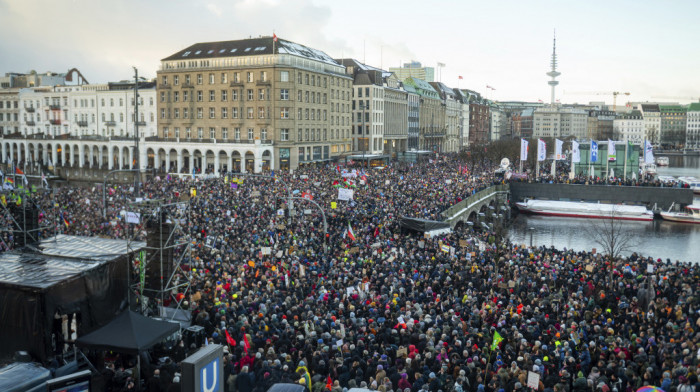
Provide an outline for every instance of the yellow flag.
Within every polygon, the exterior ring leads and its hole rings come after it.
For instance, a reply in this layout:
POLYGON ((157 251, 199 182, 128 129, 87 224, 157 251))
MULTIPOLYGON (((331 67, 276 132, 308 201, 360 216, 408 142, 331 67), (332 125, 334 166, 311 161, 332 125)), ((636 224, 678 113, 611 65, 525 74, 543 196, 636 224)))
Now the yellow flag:
POLYGON ((331 202, 331 207, 332 209, 336 209, 337 207, 337 202, 331 202))
POLYGON ((229 180, 228 175, 227 177, 226 175, 224 180, 226 184, 227 182, 228 184, 229 180))

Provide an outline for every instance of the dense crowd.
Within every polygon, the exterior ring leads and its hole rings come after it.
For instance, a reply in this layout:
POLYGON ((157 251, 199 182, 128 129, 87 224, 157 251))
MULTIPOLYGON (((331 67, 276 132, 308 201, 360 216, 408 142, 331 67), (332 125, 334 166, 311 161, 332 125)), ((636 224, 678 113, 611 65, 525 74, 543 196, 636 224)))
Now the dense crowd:
MULTIPOLYGON (((633 392, 643 385, 656 385, 668 392, 700 392, 699 297, 700 268, 693 264, 648 259, 635 254, 620 260, 595 254, 548 248, 532 248, 502 239, 497 233, 459 226, 450 233, 425 238, 421 233, 409 233, 399 227, 398 218, 405 215, 440 221, 440 212, 479 190, 498 182, 489 163, 473 166, 455 159, 431 163, 389 165, 381 170, 356 168, 356 176, 343 185, 342 167, 331 166, 300 169, 293 174, 276 172, 274 179, 241 177, 242 183, 231 184, 234 175, 205 180, 161 178, 143 185, 145 196, 171 202, 183 199, 196 186, 196 194, 176 214, 183 219, 182 232, 194 244, 177 279, 193 281, 187 293, 174 293, 164 306, 180 306, 192 312, 192 323, 203 327, 209 342, 225 345, 225 391, 264 392, 274 383, 299 383, 312 392, 339 392, 355 387, 385 392, 523 392, 528 388, 544 392, 633 392), (312 203, 294 199, 298 215, 287 215, 288 193, 311 198, 325 211, 329 233, 324 233, 323 217, 312 203), (338 201, 337 185, 354 190, 353 201, 338 201)), ((124 201, 131 196, 128 185, 109 188, 107 216, 102 218, 101 189, 64 187, 40 198, 46 219, 70 234, 125 238, 124 201)), ((179 343, 172 352, 172 362, 142 361, 146 391, 176 390, 177 364, 192 348, 179 343)), ((140 390, 123 379, 111 377, 111 390, 140 390)), ((126 363, 120 363, 107 374, 122 374, 126 363)))

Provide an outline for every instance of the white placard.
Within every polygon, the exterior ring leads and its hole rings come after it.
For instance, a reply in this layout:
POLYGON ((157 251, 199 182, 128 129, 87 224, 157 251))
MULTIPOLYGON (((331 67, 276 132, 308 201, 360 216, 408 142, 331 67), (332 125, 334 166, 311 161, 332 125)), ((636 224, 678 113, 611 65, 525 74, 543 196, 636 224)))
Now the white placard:
POLYGON ((528 370, 527 386, 534 389, 534 390, 538 390, 539 387, 540 375, 541 374, 533 372, 528 370))
POLYGON ((452 180, 451 179, 447 179, 446 181, 445 179, 446 184, 451 184, 452 182, 452 180))
POLYGON ((277 210, 277 215, 280 216, 284 216, 284 209, 281 209, 277 210))
POLYGON ((305 215, 309 215, 312 214, 312 210, 310 209, 305 209, 304 212, 305 215))
POLYGON ((647 273, 652 274, 654 273, 654 265, 650 263, 648 263, 647 266, 647 273))
POLYGON ((343 188, 339 188, 338 191, 338 200, 343 200, 345 201, 352 200, 354 195, 354 190, 350 189, 343 188))
POLYGON ((300 175, 300 179, 308 179, 308 175, 300 175))
POLYGON ((271 255, 271 247, 261 247, 261 251, 262 255, 271 255))
POLYGON ((140 223, 140 213, 135 212, 131 212, 127 211, 126 214, 126 222, 129 223, 136 224, 140 223))

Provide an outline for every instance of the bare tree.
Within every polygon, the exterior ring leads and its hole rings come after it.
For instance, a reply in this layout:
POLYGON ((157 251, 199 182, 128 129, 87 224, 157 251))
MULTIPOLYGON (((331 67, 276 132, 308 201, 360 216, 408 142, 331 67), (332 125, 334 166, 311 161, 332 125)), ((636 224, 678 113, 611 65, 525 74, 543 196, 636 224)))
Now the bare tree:
POLYGON ((603 253, 611 257, 613 260, 618 258, 624 252, 632 251, 639 243, 639 236, 633 231, 626 228, 624 222, 620 218, 620 214, 617 206, 613 207, 608 216, 601 219, 591 219, 587 227, 585 227, 585 234, 595 243, 600 247, 603 253))

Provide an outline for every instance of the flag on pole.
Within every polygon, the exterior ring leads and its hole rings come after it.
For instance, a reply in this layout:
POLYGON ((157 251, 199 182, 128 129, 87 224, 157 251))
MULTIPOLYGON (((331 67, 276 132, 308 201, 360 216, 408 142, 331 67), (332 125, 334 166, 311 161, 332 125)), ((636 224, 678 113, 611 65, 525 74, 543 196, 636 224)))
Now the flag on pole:
POLYGON ((332 387, 333 383, 331 378, 329 374, 327 377, 326 389, 330 391, 332 390, 332 387))
POLYGON ((590 161, 591 163, 599 161, 598 160, 598 143, 592 140, 591 142, 590 153, 590 161))
POLYGON ((580 161, 580 154, 579 143, 575 141, 572 141, 572 162, 577 163, 581 162, 580 161))
POLYGON ((644 153, 645 164, 646 163, 654 163, 654 159, 652 145, 648 140, 645 140, 644 153))
POLYGON ((227 343, 231 346, 236 346, 236 342, 230 335, 228 331, 229 330, 225 330, 225 334, 227 343))
POLYGON ((616 155, 615 142, 610 140, 608 140, 608 161, 616 161, 616 155))
POLYGON ((26 174, 20 169, 16 167, 15 168, 15 174, 22 175, 26 174))
POLYGON ((349 222, 348 221, 348 226, 347 235, 350 239, 351 241, 355 241, 356 239, 354 232, 349 222))
POLYGON ((498 344, 503 340, 502 336, 496 331, 495 330, 493 340, 491 345, 491 349, 492 351, 498 348, 498 344))
POLYGON ((273 41, 276 42, 278 41, 278 39, 275 33, 273 33, 273 41))
POLYGON ((560 139, 555 139, 555 160, 563 160, 564 158, 562 151, 563 147, 563 141, 559 140, 560 139))
POLYGON ((629 159, 629 154, 630 154, 633 147, 633 146, 632 142, 628 140, 625 153, 625 160, 629 159))
POLYGON ((546 144, 544 140, 540 139, 538 139, 538 153, 537 160, 540 161, 544 161, 546 158, 546 144))
POLYGON ((523 139, 521 139, 521 145, 520 160, 522 161, 526 161, 528 157, 529 144, 527 140, 523 139))

